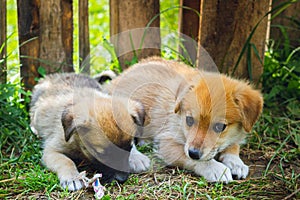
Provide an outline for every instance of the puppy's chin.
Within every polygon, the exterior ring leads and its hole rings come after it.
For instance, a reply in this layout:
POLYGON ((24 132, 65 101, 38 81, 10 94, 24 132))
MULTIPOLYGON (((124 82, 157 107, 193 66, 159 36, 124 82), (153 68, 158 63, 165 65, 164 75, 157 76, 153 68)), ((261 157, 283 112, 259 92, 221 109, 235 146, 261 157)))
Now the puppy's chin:
POLYGON ((84 153, 85 157, 87 157, 91 163, 91 169, 94 171, 102 174, 101 183, 109 183, 116 179, 120 184, 126 181, 129 175, 130 170, 129 163, 129 158, 131 147, 126 145, 123 149, 112 143, 104 148, 96 148, 99 146, 91 145, 89 141, 85 141, 84 145, 81 146, 81 149, 84 153))
POLYGON ((118 181, 119 183, 123 183, 127 180, 129 176, 129 172, 124 171, 120 171, 116 169, 114 169, 102 163, 98 162, 97 164, 92 166, 92 169, 96 171, 97 172, 102 174, 102 177, 100 181, 103 184, 109 183, 113 181, 114 180, 118 181))
POLYGON ((218 152, 215 150, 210 151, 207 155, 204 155, 201 159, 201 161, 208 161, 214 159, 218 152))

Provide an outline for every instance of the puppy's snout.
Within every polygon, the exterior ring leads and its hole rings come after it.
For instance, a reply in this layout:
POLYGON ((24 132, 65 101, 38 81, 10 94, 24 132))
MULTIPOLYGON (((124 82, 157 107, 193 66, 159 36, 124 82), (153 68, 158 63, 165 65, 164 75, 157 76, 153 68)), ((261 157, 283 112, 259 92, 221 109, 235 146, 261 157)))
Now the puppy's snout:
POLYGON ((193 159, 194 160, 199 160, 202 156, 202 152, 195 148, 190 148, 188 151, 189 157, 193 159))
POLYGON ((129 175, 129 173, 123 172, 118 172, 117 174, 116 172, 115 178, 119 183, 123 183, 128 179, 129 175))

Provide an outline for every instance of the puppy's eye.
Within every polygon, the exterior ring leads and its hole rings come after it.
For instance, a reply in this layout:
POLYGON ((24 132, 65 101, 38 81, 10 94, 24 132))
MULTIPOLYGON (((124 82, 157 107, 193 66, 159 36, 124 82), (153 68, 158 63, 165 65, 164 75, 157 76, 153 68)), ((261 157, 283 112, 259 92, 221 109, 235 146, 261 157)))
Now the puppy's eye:
POLYGON ((190 116, 187 116, 186 119, 186 123, 190 128, 194 123, 194 118, 190 116))
POLYGON ((220 133, 224 131, 227 126, 226 124, 222 123, 216 123, 213 125, 213 129, 216 133, 220 133))

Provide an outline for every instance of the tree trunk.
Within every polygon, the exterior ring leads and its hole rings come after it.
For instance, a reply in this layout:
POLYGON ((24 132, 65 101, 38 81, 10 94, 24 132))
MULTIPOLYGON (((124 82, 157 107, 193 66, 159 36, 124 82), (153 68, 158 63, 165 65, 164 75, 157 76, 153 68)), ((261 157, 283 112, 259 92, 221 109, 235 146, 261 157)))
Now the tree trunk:
POLYGON ((7 68, 6 64, 7 48, 7 44, 6 40, 7 34, 7 24, 6 11, 7 7, 6 4, 6 0, 0 0, 0 85, 6 83, 7 68), (4 49, 1 50, 1 47, 2 48, 4 49))
MULTIPOLYGON (((298 1, 292 4, 279 15, 274 18, 271 23, 271 25, 270 38, 276 40, 274 41, 280 44, 284 42, 290 42, 289 43, 290 47, 293 49, 300 46, 300 27, 299 23, 300 19, 300 1, 298 1), (287 35, 288 41, 287 40, 285 41, 284 34, 281 30, 282 26, 285 30, 287 35)), ((280 0, 276 0, 272 6, 274 8, 280 4, 285 2, 287 1, 280 0)))
POLYGON ((36 83, 35 77, 39 77, 38 68, 39 64, 38 60, 39 56, 39 39, 38 39, 40 28, 39 14, 40 0, 17 0, 18 20, 19 42, 20 59, 21 67, 21 72, 22 82, 24 85, 25 90, 31 90, 36 83))
POLYGON ((72 19, 73 15, 72 4, 72 0, 48 0, 46 1, 42 0, 40 8, 40 38, 39 36, 40 44, 40 56, 41 66, 46 69, 46 73, 63 72, 69 72, 73 71, 72 57, 73 53, 73 26, 72 19))
POLYGON ((257 28, 250 42, 253 45, 249 45, 248 51, 245 51, 239 63, 237 64, 238 60, 243 48, 246 43, 247 39, 256 25, 269 10, 270 0, 264 0, 257 1, 253 0, 246 1, 228 0, 224 1, 212 0, 202 0, 200 10, 201 16, 199 34, 199 44, 206 49, 218 67, 221 72, 228 73, 237 77, 251 79, 257 84, 263 71, 263 64, 259 61, 264 59, 266 33, 267 35, 267 17, 262 21, 257 28), (260 59, 258 59, 253 46, 257 49, 260 59))
POLYGON ((179 32, 185 35, 181 35, 183 49, 180 45, 179 50, 180 54, 186 59, 187 59, 193 64, 197 63, 196 62, 197 54, 197 46, 199 30, 199 22, 200 16, 194 11, 198 11, 200 14, 200 1, 190 0, 180 0, 180 6, 182 6, 182 8, 180 8, 179 17, 179 32), (192 8, 188 9, 184 7, 192 8))
POLYGON ((88 0, 79 0, 79 58, 80 68, 82 71, 83 72, 89 74, 90 72, 90 51, 89 32, 89 20, 88 0))
POLYGON ((132 61, 136 55, 137 59, 139 59, 154 55, 160 55, 160 32, 159 27, 160 23, 159 16, 155 16, 159 13, 159 0, 150 0, 146 1, 136 0, 110 0, 110 29, 111 41, 115 47, 120 64, 123 69, 128 67, 128 62, 132 61), (150 24, 150 28, 145 29, 146 25, 155 17, 157 18, 150 24))

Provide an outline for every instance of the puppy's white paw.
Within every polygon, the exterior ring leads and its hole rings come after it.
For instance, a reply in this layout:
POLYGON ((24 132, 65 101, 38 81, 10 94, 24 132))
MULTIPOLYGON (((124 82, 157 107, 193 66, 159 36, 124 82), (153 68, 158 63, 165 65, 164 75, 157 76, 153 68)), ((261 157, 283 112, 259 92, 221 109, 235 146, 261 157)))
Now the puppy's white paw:
POLYGON ((249 172, 249 167, 246 165, 244 163, 239 157, 239 156, 231 154, 222 154, 219 159, 219 160, 231 170, 232 175, 236 176, 239 179, 245 179, 247 176, 249 172))
POLYGON ((73 178, 75 179, 63 180, 60 182, 61 185, 64 189, 68 188, 69 191, 76 191, 81 189, 85 186, 84 183, 83 179, 77 178, 73 178))
POLYGON ((31 125, 30 128, 32 132, 36 135, 39 135, 37 130, 36 130, 34 126, 31 125))
POLYGON ((194 169, 195 169, 195 173, 204 177, 207 181, 212 182, 223 182, 227 183, 233 180, 230 170, 230 169, 223 164, 213 159, 209 161, 201 161, 197 163, 194 169))
POLYGON ((75 171, 69 171, 72 173, 66 174, 62 174, 64 175, 60 176, 60 182, 61 186, 65 189, 68 188, 69 191, 76 191, 81 189, 86 186, 86 181, 87 177, 86 176, 86 172, 84 171, 83 170, 80 174, 77 170, 75 171))
POLYGON ((130 153, 129 160, 130 169, 132 173, 138 173, 146 171, 150 168, 151 161, 150 160, 147 156, 143 154, 136 149, 135 145, 134 144, 130 153))

